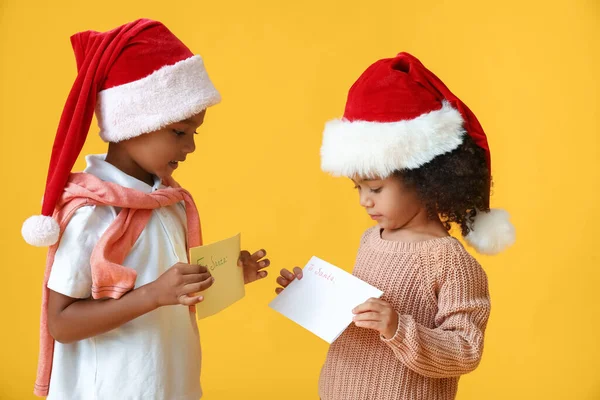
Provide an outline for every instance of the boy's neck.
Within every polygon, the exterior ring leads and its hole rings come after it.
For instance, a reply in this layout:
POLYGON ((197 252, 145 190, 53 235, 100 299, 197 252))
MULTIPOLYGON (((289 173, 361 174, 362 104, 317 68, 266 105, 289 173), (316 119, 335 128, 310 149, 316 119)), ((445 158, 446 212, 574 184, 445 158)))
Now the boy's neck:
POLYGON ((121 147, 112 143, 110 143, 109 146, 105 161, 109 163, 128 175, 129 175, 151 186, 154 186, 154 176, 146 171, 129 156, 126 152, 122 151, 121 147))

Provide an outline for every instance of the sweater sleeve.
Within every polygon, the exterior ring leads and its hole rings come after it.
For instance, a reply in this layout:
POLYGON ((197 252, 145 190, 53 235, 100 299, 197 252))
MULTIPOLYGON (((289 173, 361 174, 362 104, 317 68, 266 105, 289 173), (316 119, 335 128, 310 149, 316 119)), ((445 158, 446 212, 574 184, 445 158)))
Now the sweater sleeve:
POLYGON ((382 339, 394 352, 397 358, 410 369, 422 375, 433 378, 441 378, 454 377, 471 372, 478 366, 482 355, 485 329, 490 312, 490 301, 486 274, 476 260, 463 249, 463 253, 452 251, 439 260, 441 274, 439 278, 438 309, 435 319, 435 328, 429 328, 416 322, 412 316, 399 314, 398 329, 390 340, 382 339))

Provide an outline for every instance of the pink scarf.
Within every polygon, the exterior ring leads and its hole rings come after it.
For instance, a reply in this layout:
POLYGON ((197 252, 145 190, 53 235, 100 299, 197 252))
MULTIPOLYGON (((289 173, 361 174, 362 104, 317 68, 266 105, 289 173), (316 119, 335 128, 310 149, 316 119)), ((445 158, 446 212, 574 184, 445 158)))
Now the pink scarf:
MULTIPOLYGON (((57 204, 53 217, 59 223, 61 235, 76 210, 87 205, 107 205, 117 207, 122 209, 95 246, 90 259, 92 279, 92 295, 94 299, 105 298, 118 299, 134 287, 136 279, 136 271, 122 265, 127 255, 146 226, 154 209, 172 205, 181 201, 185 202, 188 230, 187 243, 188 249, 202 244, 199 216, 192 196, 172 179, 168 179, 165 183, 172 187, 161 189, 149 194, 101 180, 93 175, 85 173, 72 173, 69 178, 63 193, 57 204)), ((48 396, 54 348, 54 340, 49 333, 47 323, 47 311, 49 291, 47 285, 56 252, 60 241, 60 237, 58 242, 49 248, 44 278, 42 301, 40 345, 37 376, 34 393, 39 396, 48 396)))

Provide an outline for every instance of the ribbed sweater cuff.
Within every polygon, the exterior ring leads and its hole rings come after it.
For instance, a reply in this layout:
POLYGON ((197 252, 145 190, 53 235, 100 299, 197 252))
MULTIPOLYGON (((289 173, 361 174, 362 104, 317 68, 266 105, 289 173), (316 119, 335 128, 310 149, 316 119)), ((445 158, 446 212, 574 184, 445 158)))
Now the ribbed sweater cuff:
POLYGON ((395 348, 399 347, 402 343, 406 335, 407 325, 406 316, 400 315, 398 312, 398 325, 395 333, 393 337, 387 340, 383 335, 380 335, 381 340, 385 343, 389 345, 390 347, 395 348))

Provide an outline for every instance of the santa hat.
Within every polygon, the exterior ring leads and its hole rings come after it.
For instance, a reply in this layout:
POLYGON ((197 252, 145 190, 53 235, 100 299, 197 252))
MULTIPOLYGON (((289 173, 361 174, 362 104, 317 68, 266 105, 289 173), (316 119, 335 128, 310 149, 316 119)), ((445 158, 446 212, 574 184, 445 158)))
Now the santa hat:
MULTIPOLYGON (((490 153, 485 133, 472 111, 446 87, 442 81, 430 71, 415 57, 407 53, 400 53, 394 58, 382 59, 371 65, 358 79, 350 89, 343 118, 328 122, 325 127, 321 152, 321 165, 323 170, 337 176, 389 177, 394 171, 420 168, 438 156, 450 152, 460 146, 466 135, 470 136, 476 145, 485 151, 488 170, 491 171, 490 153)), ((507 212, 502 210, 491 210, 487 212, 478 211, 466 240, 482 254, 495 254, 514 243, 515 234, 507 212)))
POLYGON ((78 74, 67 99, 56 134, 49 167, 42 207, 42 215, 28 218, 23 225, 22 234, 27 242, 36 246, 48 246, 56 243, 59 237, 59 226, 52 216, 58 199, 84 143, 95 111, 102 139, 108 142, 118 142, 160 129, 172 123, 186 119, 220 102, 220 95, 208 77, 202 58, 194 54, 160 22, 144 19, 140 19, 106 32, 87 31, 72 35, 71 40, 77 64, 78 74))

